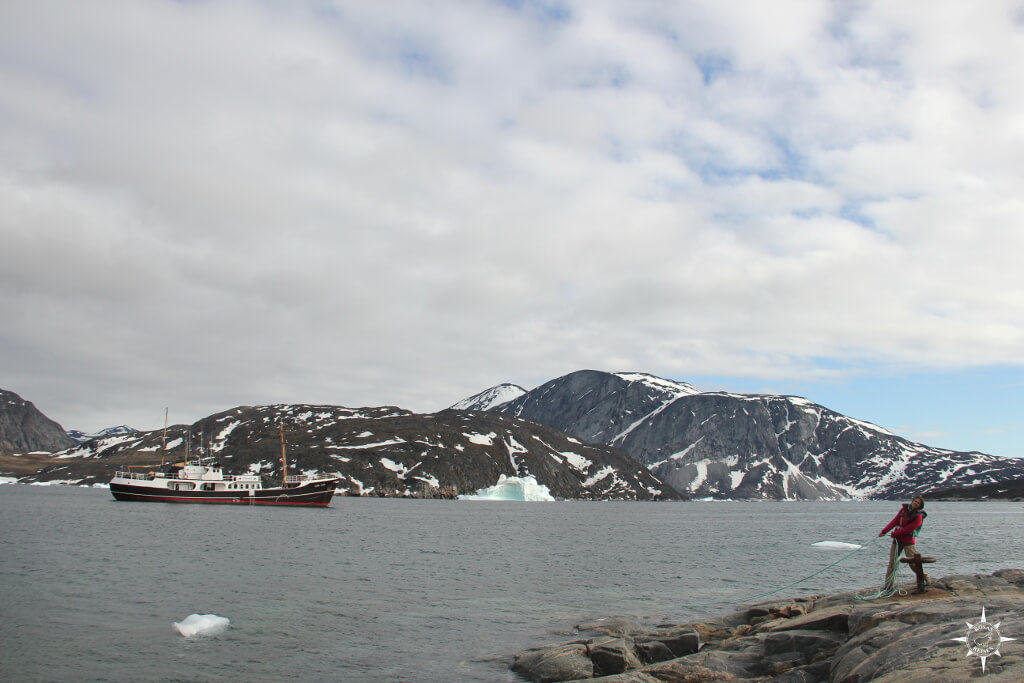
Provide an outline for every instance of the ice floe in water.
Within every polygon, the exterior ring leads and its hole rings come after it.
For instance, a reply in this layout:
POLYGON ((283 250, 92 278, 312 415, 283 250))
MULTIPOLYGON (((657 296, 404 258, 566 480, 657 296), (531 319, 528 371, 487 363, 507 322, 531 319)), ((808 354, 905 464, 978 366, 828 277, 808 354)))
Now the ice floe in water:
POLYGON ((861 545, 843 542, 833 541, 822 541, 811 544, 814 547, 825 549, 845 549, 854 550, 862 548, 861 545))
POLYGON ((230 619, 212 614, 191 614, 180 622, 174 622, 174 626, 182 636, 189 637, 204 635, 215 635, 224 631, 228 627, 230 619))
POLYGON ((460 495, 459 500, 494 500, 517 501, 554 501, 547 486, 539 484, 533 476, 517 477, 508 477, 504 475, 500 475, 497 483, 493 486, 480 489, 474 494, 460 495))

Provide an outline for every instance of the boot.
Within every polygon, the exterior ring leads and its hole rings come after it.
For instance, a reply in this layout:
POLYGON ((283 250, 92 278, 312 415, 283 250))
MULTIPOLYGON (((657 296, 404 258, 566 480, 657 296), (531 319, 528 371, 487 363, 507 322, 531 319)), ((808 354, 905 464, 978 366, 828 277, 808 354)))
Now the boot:
POLYGON ((927 574, 923 571, 922 556, 916 552, 912 559, 908 564, 913 570, 917 578, 917 593, 924 593, 928 587, 927 574))

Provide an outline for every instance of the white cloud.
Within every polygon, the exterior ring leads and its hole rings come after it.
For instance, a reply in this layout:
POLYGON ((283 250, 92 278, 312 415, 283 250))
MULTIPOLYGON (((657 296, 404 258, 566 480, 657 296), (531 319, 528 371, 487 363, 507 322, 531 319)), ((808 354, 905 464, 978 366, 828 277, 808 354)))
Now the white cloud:
POLYGON ((563 12, 465 3, 107 3, 7 3, 0 14, 0 233, 2 382, 26 395, 53 390, 52 375, 69 377, 49 403, 77 427, 101 427, 179 403, 197 412, 279 399, 436 409, 497 381, 537 382, 580 367, 773 377, 833 373, 814 359, 937 367, 1017 362, 1024 339, 1024 287, 1019 278, 1024 103, 1015 70, 1024 50, 1021 22, 1010 4, 918 8, 904 3, 572 3, 563 12))

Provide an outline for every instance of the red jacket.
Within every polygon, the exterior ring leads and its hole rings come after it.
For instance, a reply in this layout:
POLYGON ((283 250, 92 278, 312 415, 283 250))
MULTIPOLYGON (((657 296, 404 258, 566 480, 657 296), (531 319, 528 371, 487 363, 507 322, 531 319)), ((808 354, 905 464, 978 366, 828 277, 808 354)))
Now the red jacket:
POLYGON ((915 544, 914 532, 920 529, 927 514, 923 510, 911 511, 909 504, 903 504, 900 510, 897 514, 881 532, 882 535, 892 529, 892 536, 895 540, 905 544, 915 544))

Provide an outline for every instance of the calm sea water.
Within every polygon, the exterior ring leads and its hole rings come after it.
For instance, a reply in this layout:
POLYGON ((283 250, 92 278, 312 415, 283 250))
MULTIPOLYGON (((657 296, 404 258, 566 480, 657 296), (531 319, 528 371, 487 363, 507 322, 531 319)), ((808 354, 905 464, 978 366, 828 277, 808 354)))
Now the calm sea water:
MULTIPOLYGON (((465 680, 514 681, 507 668, 511 655, 522 649, 571 637, 575 623, 608 616, 628 616, 646 622, 681 622, 733 611, 716 601, 744 601, 818 571, 848 553, 813 549, 810 544, 823 539, 867 543, 897 510, 897 503, 526 503, 335 498, 329 509, 273 509, 114 502, 107 490, 0 485, 0 678, 7 680, 465 680), (217 636, 185 640, 171 626, 194 612, 229 617, 231 628, 217 636)), ((983 572, 1024 564, 1024 507, 1019 503, 933 503, 920 542, 927 553, 940 557, 934 575, 983 572)), ((878 586, 888 551, 881 539, 808 581, 779 592, 780 597, 878 586)))

